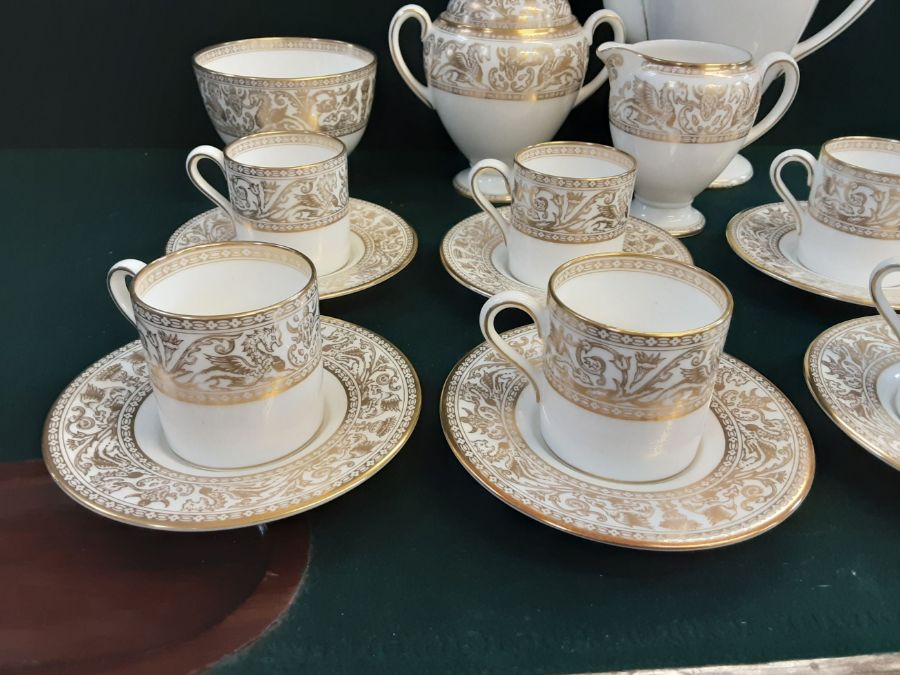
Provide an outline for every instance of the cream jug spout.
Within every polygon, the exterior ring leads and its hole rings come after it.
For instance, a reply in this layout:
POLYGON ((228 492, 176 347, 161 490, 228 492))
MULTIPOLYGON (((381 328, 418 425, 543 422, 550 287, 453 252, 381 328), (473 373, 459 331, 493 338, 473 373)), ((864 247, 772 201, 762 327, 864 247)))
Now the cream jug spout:
POLYGON ((608 65, 607 60, 609 57, 630 47, 630 46, 623 43, 613 41, 609 41, 603 43, 597 47, 596 54, 598 58, 608 65))

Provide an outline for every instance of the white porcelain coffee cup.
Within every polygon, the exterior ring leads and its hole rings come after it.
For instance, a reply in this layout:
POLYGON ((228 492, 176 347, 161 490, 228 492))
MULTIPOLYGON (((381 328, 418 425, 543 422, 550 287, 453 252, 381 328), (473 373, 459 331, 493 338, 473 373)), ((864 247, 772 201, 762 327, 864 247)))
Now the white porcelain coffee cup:
POLYGON ((793 214, 798 226, 798 256, 801 263, 813 271, 843 283, 864 286, 873 267, 888 256, 900 256, 900 141, 880 138, 859 136, 832 139, 823 143, 818 160, 802 149, 791 149, 779 154, 771 163, 770 176, 774 187, 793 214), (781 179, 782 168, 792 162, 798 162, 806 168, 811 188, 807 205, 800 205, 781 179))
MULTIPOLYGON (((900 271, 900 257, 894 257, 882 261, 875 267, 870 276, 869 283, 870 294, 880 314, 886 321, 900 341, 900 319, 883 291, 885 278, 900 271)), ((900 416, 900 388, 895 395, 893 403, 895 413, 900 416)))
POLYGON ((186 163, 187 172, 194 185, 215 204, 228 212, 234 222, 237 239, 249 241, 260 241, 289 246, 311 257, 319 274, 330 274, 345 265, 350 256, 351 246, 349 213, 350 209, 346 148, 340 140, 316 132, 266 132, 237 139, 221 150, 207 145, 197 147, 189 153, 186 163), (199 172, 198 165, 202 159, 210 159, 218 165, 226 176, 230 200, 226 198, 208 183, 199 172))
POLYGON ((543 143, 527 147, 516 153, 513 168, 496 159, 481 160, 470 172, 470 186, 476 202, 496 223, 504 236, 511 274, 523 283, 545 289, 552 272, 561 264, 574 258, 593 253, 622 251, 628 212, 634 188, 636 161, 627 153, 608 146, 589 143, 564 141, 543 143), (512 199, 511 216, 508 220, 491 203, 490 196, 483 193, 478 177, 487 170, 499 173, 512 199))
POLYGON ((311 260, 291 248, 256 242, 227 242, 190 247, 148 263, 126 259, 112 266, 106 282, 114 302, 140 335, 164 434, 174 452, 192 464, 217 469, 259 465, 290 453, 309 441, 321 426, 324 412, 321 394, 323 371, 316 272, 311 260))
POLYGON ((519 291, 507 291, 491 297, 481 309, 481 330, 489 343, 530 379, 538 399, 541 432, 550 449, 562 460, 583 471, 612 480, 639 482, 659 480, 678 474, 690 465, 698 450, 714 388, 719 361, 728 330, 733 304, 729 291, 717 278, 694 266, 645 255, 622 253, 585 256, 563 264, 551 277, 545 303, 519 291), (507 308, 521 309, 533 317, 544 346, 539 367, 511 348, 494 328, 495 315, 507 308))

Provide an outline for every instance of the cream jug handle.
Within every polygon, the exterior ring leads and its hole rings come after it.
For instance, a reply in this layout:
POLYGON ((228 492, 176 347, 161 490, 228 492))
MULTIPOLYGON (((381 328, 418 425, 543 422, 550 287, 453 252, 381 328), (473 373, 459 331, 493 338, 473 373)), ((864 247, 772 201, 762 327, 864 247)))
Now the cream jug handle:
POLYGON ((865 12, 875 0, 853 0, 834 20, 813 36, 799 43, 793 48, 791 55, 797 60, 804 58, 829 42, 845 30, 865 12))
POLYGON ((432 28, 432 22, 426 10, 416 4, 410 4, 402 7, 395 13, 389 28, 389 44, 390 52, 396 68, 404 81, 415 94, 430 108, 434 107, 431 97, 430 88, 417 80, 407 66, 401 52, 399 41, 400 29, 408 18, 415 18, 420 24, 420 37, 423 42, 432 28))
POLYGON ((752 143, 772 128, 785 114, 795 98, 799 84, 799 70, 795 60, 789 55, 783 52, 771 52, 760 59, 756 66, 760 72, 760 82, 766 81, 768 72, 773 68, 780 70, 785 76, 783 89, 779 98, 770 112, 750 130, 742 145, 743 148, 752 143))
POLYGON ((781 153, 775 158, 770 166, 770 179, 774 188, 794 215, 796 222, 796 227, 798 234, 802 227, 802 212, 798 202, 782 180, 781 173, 784 167, 791 162, 801 163, 807 169, 807 184, 811 187, 818 164, 816 158, 807 151, 800 149, 791 149, 781 153))
POLYGON ((500 229, 504 239, 508 243, 508 232, 511 227, 509 222, 483 193, 478 184, 478 177, 482 172, 491 170, 495 171, 501 175, 507 186, 508 193, 512 195, 512 187, 513 179, 512 172, 507 164, 501 161, 493 159, 486 159, 478 162, 471 169, 469 175, 470 188, 475 202, 494 220, 500 229))
MULTIPOLYGON (((593 36, 598 26, 607 22, 613 30, 613 38, 615 42, 623 42, 625 38, 625 26, 620 16, 611 10, 597 10, 586 21, 583 29, 589 46, 593 43, 593 36)), ((591 81, 583 86, 579 92, 575 102, 575 106, 579 105, 601 87, 608 80, 608 70, 605 65, 600 73, 594 77, 591 81)))
POLYGON ((509 345, 496 330, 494 323, 497 315, 505 309, 519 309, 530 315, 536 325, 539 337, 545 340, 549 334, 549 317, 546 305, 528 294, 518 290, 511 290, 502 292, 489 298, 482 307, 479 320, 482 333, 489 344, 527 377, 534 388, 537 401, 541 399, 540 384, 543 380, 539 369, 524 356, 509 345))
POLYGON ((133 259, 126 259, 114 264, 109 271, 107 277, 107 287, 114 303, 120 311, 131 324, 136 326, 133 303, 130 291, 127 284, 128 278, 133 278, 146 266, 143 262, 133 259))
POLYGON ((877 264, 870 277, 869 286, 870 292, 877 309, 893 330, 896 336, 900 339, 900 319, 885 295, 882 284, 883 278, 894 272, 900 271, 900 258, 889 258, 877 264))
POLYGON ((212 146, 205 145, 197 147, 190 152, 186 161, 186 170, 191 181, 199 190, 215 204, 221 208, 229 215, 236 227, 237 225, 234 210, 229 200, 208 183, 199 172, 198 165, 201 160, 208 159, 216 163, 222 171, 226 173, 225 159, 222 151, 212 146))

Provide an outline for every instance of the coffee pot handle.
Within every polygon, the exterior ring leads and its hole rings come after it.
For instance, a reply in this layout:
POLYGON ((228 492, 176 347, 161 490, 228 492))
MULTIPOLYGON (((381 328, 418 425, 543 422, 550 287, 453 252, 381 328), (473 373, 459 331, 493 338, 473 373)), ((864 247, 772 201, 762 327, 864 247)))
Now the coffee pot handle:
POLYGON ((133 303, 127 280, 137 275, 146 265, 141 261, 133 259, 125 259, 113 265, 107 275, 107 287, 113 301, 119 310, 131 324, 136 326, 133 303))
POLYGON ((189 154, 186 161, 186 170, 191 181, 199 190, 215 204, 224 210, 230 216, 236 228, 237 226, 234 210, 230 201, 204 179, 198 168, 199 162, 204 159, 208 159, 216 163, 222 171, 226 173, 225 159, 222 151, 212 146, 205 145, 194 148, 189 154))
POLYGON ((793 213, 796 221, 796 227, 798 234, 802 227, 802 213, 799 204, 784 182, 781 176, 782 169, 788 164, 794 162, 802 164, 807 169, 807 184, 811 187, 818 163, 816 158, 807 151, 800 149, 791 149, 781 153, 775 158, 770 166, 770 179, 774 188, 784 202, 793 213))
POLYGON ((497 331, 494 324, 497 314, 506 309, 518 309, 527 313, 534 321, 540 338, 545 341, 549 334, 549 317, 546 305, 525 292, 510 289, 493 296, 486 301, 480 313, 480 327, 487 342, 498 352, 507 359, 529 379, 534 388, 537 401, 541 399, 540 383, 544 381, 539 369, 524 356, 507 343, 497 331))
POLYGON ((416 4, 409 4, 402 7, 395 13, 389 28, 389 49, 396 68, 404 81, 415 94, 430 108, 435 108, 431 99, 431 91, 429 87, 421 83, 412 73, 406 64, 401 52, 399 41, 400 30, 407 19, 414 18, 420 23, 420 37, 423 42, 432 28, 432 22, 426 10, 416 4))
POLYGON ((799 84, 799 70, 796 62, 789 54, 782 52, 771 52, 760 59, 757 65, 760 72, 760 83, 767 81, 767 73, 775 67, 785 75, 783 89, 779 98, 770 112, 750 130, 742 145, 743 148, 752 143, 771 129, 785 114, 795 98, 799 84))
MULTIPOLYGON (((625 42, 625 26, 620 16, 611 10, 598 10, 587 19, 584 26, 584 31, 589 47, 593 42, 593 36, 598 26, 604 23, 609 24, 613 31, 613 41, 618 42, 625 42)), ((608 70, 605 65, 602 70, 588 83, 582 86, 579 92, 574 105, 578 106, 600 88, 608 80, 608 70)))
POLYGON ((845 30, 863 14, 875 0, 853 0, 834 20, 813 36, 799 43, 793 48, 791 55, 798 61, 820 48, 832 40, 845 30))
POLYGON ((900 258, 889 258, 879 263, 875 268, 870 276, 869 287, 872 298, 879 312, 888 323, 896 335, 900 340, 900 320, 892 305, 885 295, 882 284, 884 278, 891 273, 900 271, 900 258))
POLYGON ((507 185, 507 192, 512 195, 512 187, 513 179, 512 172, 507 164, 501 161, 493 159, 486 159, 478 162, 471 169, 469 175, 470 188, 475 202, 494 220, 500 229, 504 239, 508 243, 508 232, 511 227, 509 222, 483 193, 478 184, 478 177, 482 172, 492 170, 500 174, 507 185))

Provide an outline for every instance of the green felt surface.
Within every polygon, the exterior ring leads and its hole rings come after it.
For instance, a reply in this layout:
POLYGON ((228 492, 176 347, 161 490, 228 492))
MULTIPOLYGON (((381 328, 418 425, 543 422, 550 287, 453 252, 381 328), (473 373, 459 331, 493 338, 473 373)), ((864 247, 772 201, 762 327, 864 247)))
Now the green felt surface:
MULTIPOLYGON (((356 295, 323 302, 323 313, 359 323, 389 338, 412 359, 424 388, 424 411, 410 442, 379 475, 347 495, 310 513, 314 546, 308 579, 285 620, 249 650, 217 667, 220 673, 327 672, 508 672, 541 673, 848 655, 900 649, 900 520, 895 516, 900 475, 848 440, 817 407, 804 385, 801 360, 808 343, 827 326, 873 311, 824 299, 781 284, 744 265, 728 248, 723 232, 728 219, 740 209, 776 200, 764 169, 782 147, 758 146, 748 150, 758 174, 750 184, 732 190, 704 192, 695 203, 708 217, 705 232, 686 241, 697 263, 720 277, 732 290, 737 305, 726 349, 770 377, 795 403, 810 427, 817 453, 817 475, 807 501, 791 519, 760 538, 725 549, 685 555, 625 550, 577 539, 530 520, 489 495, 458 465, 442 436, 438 413, 440 387, 455 361, 481 340, 476 320, 482 298, 456 284, 440 265, 437 248, 446 230, 478 207, 453 193, 449 180, 460 165, 457 155, 407 150, 387 152, 368 149, 365 144, 351 158, 351 194, 393 208, 417 230, 421 247, 409 268, 389 282, 356 295)), ((85 367, 136 336, 108 299, 103 280, 110 264, 123 257, 154 258, 177 225, 210 206, 183 176, 184 150, 0 151, 0 193, 7 236, 1 275, 3 330, 0 461, 39 457, 42 418, 61 389, 85 367)), ((799 172, 789 171, 792 187, 800 191, 799 172)))

